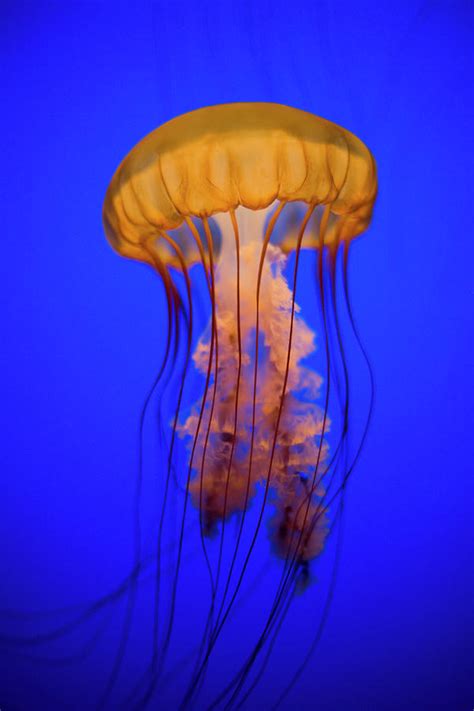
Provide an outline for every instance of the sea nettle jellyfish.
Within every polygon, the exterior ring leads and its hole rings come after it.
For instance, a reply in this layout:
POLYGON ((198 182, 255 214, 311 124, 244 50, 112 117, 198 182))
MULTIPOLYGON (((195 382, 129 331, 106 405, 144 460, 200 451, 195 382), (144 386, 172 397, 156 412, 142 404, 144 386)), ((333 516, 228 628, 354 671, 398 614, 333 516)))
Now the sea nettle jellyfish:
MULTIPOLYGON (((345 319, 355 326, 347 296, 347 260, 350 243, 369 225, 377 189, 375 162, 369 150, 353 134, 330 122, 295 108, 269 103, 239 103, 202 108, 165 123, 142 140, 120 164, 107 191, 103 212, 106 236, 117 253, 152 265, 167 292, 166 352, 155 387, 168 371, 167 382, 180 370, 172 390, 175 400, 163 478, 164 483, 156 541, 156 591, 152 659, 137 697, 145 704, 159 685, 175 619, 188 511, 198 511, 201 545, 210 580, 210 605, 189 683, 183 690, 183 707, 196 700, 218 640, 238 598, 258 539, 266 531, 269 538, 268 554, 281 559, 281 575, 254 646, 212 704, 229 707, 245 699, 259 680, 253 665, 272 643, 294 592, 308 587, 310 563, 322 552, 338 510, 338 504, 360 449, 360 441, 352 457, 347 454, 349 419, 349 374, 335 280, 340 262, 345 319), (319 346, 324 372, 316 373, 309 365, 316 347, 315 334, 305 321, 296 298, 302 249, 316 255, 312 283, 305 279, 301 293, 314 289, 312 316, 317 312, 320 325, 319 346), (173 507, 179 535, 173 569, 165 575, 171 582, 171 604, 163 603, 162 542, 173 488, 181 493, 173 507), (198 308, 193 273, 201 273, 209 302, 209 325, 199 337, 195 333, 198 308), (187 382, 200 373, 203 389, 193 403, 185 402, 187 382), (336 413, 329 412, 330 390, 336 393, 336 413), (338 430, 329 447, 328 434, 336 420, 338 430)), ((137 571, 142 557, 138 515, 142 476, 137 477, 137 571)), ((132 583, 129 610, 135 602, 132 583)))

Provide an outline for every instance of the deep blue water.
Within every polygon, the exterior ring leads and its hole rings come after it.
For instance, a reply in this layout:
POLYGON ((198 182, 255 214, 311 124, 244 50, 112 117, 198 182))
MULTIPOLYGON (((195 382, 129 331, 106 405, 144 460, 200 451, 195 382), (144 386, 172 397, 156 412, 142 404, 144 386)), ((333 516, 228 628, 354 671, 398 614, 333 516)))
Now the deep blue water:
MULTIPOLYGON (((0 647, 0 709, 93 709, 110 674, 124 615, 124 598, 49 644, 34 643, 35 636, 66 624, 76 612, 57 609, 87 603, 116 588, 132 564, 132 504, 137 462, 137 431, 139 411, 163 352, 164 296, 158 279, 149 268, 119 258, 108 246, 102 230, 101 207, 107 185, 119 161, 141 137, 166 120, 197 107, 232 101, 276 101, 308 110, 353 130, 371 149, 378 164, 379 194, 371 228, 352 248, 350 276, 354 311, 375 372, 376 398, 371 430, 346 495, 342 550, 330 613, 316 652, 282 708, 331 710, 470 709, 473 705, 472 298, 472 7, 462 0, 451 2, 206 2, 196 3, 33 3, 3 2, 0 9, 0 64, 2 68, 1 273, 2 306, 1 389, 0 608, 40 614, 0 617, 1 636, 32 637, 32 644, 0 647)), ((294 601, 265 674, 246 708, 269 709, 311 644, 318 621, 331 553, 329 549, 317 582, 294 601)), ((221 689, 220 681, 245 651, 248 634, 258 627, 278 565, 263 544, 254 554, 255 589, 249 591, 224 638, 199 709, 221 689)), ((198 533, 191 527, 179 607, 170 653, 175 665, 196 643, 196 621, 205 601, 198 533)), ((140 593, 125 662, 110 704, 115 709, 139 677, 149 656, 152 584, 145 582, 140 593)), ((155 490, 166 459, 156 440, 156 421, 151 413, 145 429, 146 515, 152 521, 155 490)), ((151 707, 175 709, 187 669, 179 663, 151 707)), ((311 270, 303 270, 302 290, 311 288, 311 270)), ((355 384, 364 379, 354 363, 355 384)))

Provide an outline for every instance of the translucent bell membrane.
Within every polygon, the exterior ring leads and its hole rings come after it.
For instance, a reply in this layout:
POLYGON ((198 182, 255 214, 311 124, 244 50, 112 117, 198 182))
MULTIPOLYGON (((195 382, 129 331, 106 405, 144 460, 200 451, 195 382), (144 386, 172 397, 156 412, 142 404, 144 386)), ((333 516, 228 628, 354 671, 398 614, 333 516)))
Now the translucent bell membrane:
POLYGON ((321 384, 320 376, 302 363, 315 349, 315 335, 302 318, 290 284, 284 274, 287 257, 277 244, 265 243, 266 225, 274 206, 255 211, 240 206, 235 213, 235 226, 229 213, 216 214, 214 218, 221 232, 220 252, 214 266, 213 303, 215 327, 207 330, 211 335, 200 339, 193 356, 196 368, 205 376, 211 362, 213 397, 208 396, 200 420, 201 401, 180 428, 180 433, 195 443, 193 458, 193 477, 189 487, 192 501, 202 512, 205 530, 211 533, 219 521, 247 508, 259 483, 268 488, 275 513, 270 532, 274 548, 279 555, 287 557, 291 545, 301 562, 313 558, 321 551, 326 533, 325 517, 320 504, 324 491, 321 475, 310 492, 316 462, 322 472, 328 447, 321 437, 329 428, 329 420, 315 403, 321 384), (257 306, 258 310, 258 345, 256 341, 257 306))

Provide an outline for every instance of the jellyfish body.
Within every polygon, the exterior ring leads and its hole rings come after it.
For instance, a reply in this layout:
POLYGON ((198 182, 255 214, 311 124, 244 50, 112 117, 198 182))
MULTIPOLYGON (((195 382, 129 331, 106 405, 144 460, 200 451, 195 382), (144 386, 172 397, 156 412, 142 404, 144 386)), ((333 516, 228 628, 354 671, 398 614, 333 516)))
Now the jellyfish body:
MULTIPOLYGON (((118 167, 107 192, 103 210, 105 232, 113 248, 122 255, 150 264, 164 281, 168 304, 168 358, 172 360, 169 333, 181 323, 186 335, 185 362, 177 394, 158 537, 157 581, 160 578, 159 550, 177 440, 187 445, 179 541, 184 534, 189 501, 198 512, 204 552, 210 568, 212 599, 198 663, 182 704, 187 705, 198 691, 214 647, 240 589, 247 565, 262 528, 268 529, 272 550, 283 560, 283 572, 268 619, 249 659, 218 700, 232 704, 241 693, 254 659, 267 641, 299 574, 320 554, 331 528, 331 506, 344 488, 352 464, 342 471, 339 483, 334 483, 347 428, 347 366, 337 316, 332 319, 346 393, 342 401, 341 432, 332 454, 327 439, 332 424, 328 410, 330 373, 336 359, 331 356, 328 315, 335 302, 335 260, 342 249, 345 265, 349 244, 370 222, 377 188, 374 158, 359 138, 330 122, 303 111, 276 104, 242 103, 209 107, 179 117, 156 129, 137 145, 118 167), (315 352, 315 334, 304 320, 296 298, 301 250, 312 249, 318 254, 315 272, 326 372, 320 376, 304 362, 315 352), (210 303, 210 324, 191 352, 195 308, 190 274, 195 267, 203 271, 210 303), (183 416, 183 390, 192 367, 203 376, 203 393, 183 416), (225 523, 235 517, 239 523, 227 571, 223 572, 223 543, 229 539, 225 523), (245 539, 246 514, 258 489, 263 501, 249 536, 245 539), (212 571, 204 540, 218 538, 216 563, 212 571), (293 253, 294 271, 287 277, 289 256, 293 253), (175 283, 178 275, 184 285, 184 297, 175 283)), ((166 620, 159 654, 157 634, 145 701, 154 693, 172 632, 174 604, 166 620)), ((179 548, 172 595, 176 595, 181 561, 179 548)))

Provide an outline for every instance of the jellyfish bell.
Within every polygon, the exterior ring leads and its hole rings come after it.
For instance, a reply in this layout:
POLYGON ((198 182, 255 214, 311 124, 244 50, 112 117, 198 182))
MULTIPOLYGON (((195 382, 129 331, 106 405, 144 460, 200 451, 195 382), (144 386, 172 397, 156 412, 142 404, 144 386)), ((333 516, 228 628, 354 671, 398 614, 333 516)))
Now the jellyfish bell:
MULTIPOLYGON (((337 240, 352 239, 366 229, 370 221, 377 186, 374 160, 368 148, 350 132, 310 113, 278 104, 264 103, 236 103, 203 108, 178 117, 159 127, 139 142, 118 167, 106 194, 103 212, 105 232, 112 245, 121 255, 149 261, 149 256, 144 246, 152 245, 164 262, 176 265, 176 261, 157 237, 157 230, 171 230, 178 227, 189 217, 207 218, 217 213, 229 212, 241 206, 255 211, 266 208, 276 200, 283 202, 301 201, 309 205, 331 205, 331 218, 324 234, 325 245, 337 240)), ((198 252, 190 252, 189 265, 198 259, 198 252)), ((285 251, 296 247, 292 241, 283 245, 285 251)))
MULTIPOLYGON (((334 305, 335 264, 340 245, 346 254, 351 241, 369 226, 377 190, 375 162, 368 148, 349 131, 304 111, 272 103, 238 103, 201 108, 167 122, 140 141, 119 166, 104 197, 103 220, 108 241, 119 254, 150 264, 162 278, 168 297, 168 328, 185 323, 188 350, 176 404, 158 537, 158 549, 169 493, 170 472, 177 435, 189 445, 180 522, 182 540, 189 500, 199 513, 203 547, 212 580, 212 602, 205 648, 188 690, 187 701, 200 689, 200 680, 239 591, 268 506, 272 511, 266 522, 273 552, 283 561, 283 574, 255 653, 263 646, 282 607, 285 588, 301 586, 294 574, 299 568, 306 580, 310 562, 322 552, 331 526, 331 507, 342 490, 351 467, 342 472, 339 485, 334 482, 347 427, 343 425, 332 454, 326 439, 331 426, 329 407, 330 372, 334 365, 329 336, 329 311, 334 305), (315 334, 303 318, 296 297, 300 252, 310 248, 318 254, 315 274, 327 367, 323 379, 305 363, 315 351, 315 334), (210 305, 210 326, 191 351, 195 306, 190 272, 199 265, 205 276, 210 305), (204 392, 185 417, 181 412, 183 389, 191 367, 203 375, 204 392), (223 553, 227 521, 237 513, 239 522, 233 553, 224 572, 223 553), (246 514, 258 488, 264 493, 257 517, 247 524, 246 514), (218 552, 212 569, 204 541, 209 534, 219 539, 218 552), (183 299, 176 284, 176 274, 184 278, 186 295, 183 299), (294 258, 294 274, 287 276, 290 252, 294 258), (242 535, 246 526, 253 526, 248 539, 242 535)), ((336 314, 331 320, 346 382, 347 368, 336 314)), ((245 664, 229 693, 237 694, 250 671, 245 664)), ((163 657, 172 631, 173 611, 164 631, 163 657)), ((173 594, 177 590, 181 560, 178 551, 173 594)))

